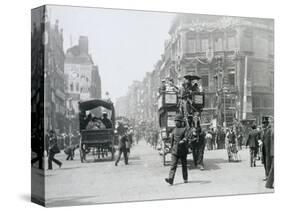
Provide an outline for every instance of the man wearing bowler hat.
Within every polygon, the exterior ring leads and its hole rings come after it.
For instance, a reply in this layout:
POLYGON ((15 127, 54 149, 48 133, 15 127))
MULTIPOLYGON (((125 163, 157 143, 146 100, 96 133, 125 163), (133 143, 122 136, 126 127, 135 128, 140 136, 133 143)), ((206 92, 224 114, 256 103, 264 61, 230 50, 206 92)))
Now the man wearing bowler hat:
POLYGON ((263 130, 262 137, 262 150, 263 162, 265 170, 265 176, 264 181, 266 181, 267 180, 271 165, 270 148, 271 150, 271 136, 272 132, 271 127, 269 123, 269 117, 267 116, 263 116, 265 117, 262 117, 263 130))
POLYGON ((164 180, 171 185, 173 184, 176 171, 178 162, 180 158, 182 165, 182 174, 184 182, 185 183, 189 182, 188 181, 188 180, 187 159, 186 159, 188 152, 188 135, 190 130, 188 130, 184 127, 183 123, 184 121, 183 116, 179 114, 180 115, 176 115, 175 120, 175 124, 176 126, 172 133, 171 139, 172 159, 171 166, 169 174, 169 177, 164 180))

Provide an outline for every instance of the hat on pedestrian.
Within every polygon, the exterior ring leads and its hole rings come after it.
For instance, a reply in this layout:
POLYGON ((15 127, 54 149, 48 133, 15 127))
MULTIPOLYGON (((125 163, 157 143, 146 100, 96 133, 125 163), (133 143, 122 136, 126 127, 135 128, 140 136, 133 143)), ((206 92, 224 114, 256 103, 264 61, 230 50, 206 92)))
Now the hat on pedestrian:
POLYGON ((183 116, 180 114, 179 114, 175 116, 175 121, 179 121, 183 122, 184 120, 183 121, 183 116))
POLYGON ((267 116, 263 116, 262 119, 262 123, 269 123, 269 117, 267 116))
POLYGON ((253 124, 251 128, 254 129, 258 128, 257 127, 256 124, 253 124))

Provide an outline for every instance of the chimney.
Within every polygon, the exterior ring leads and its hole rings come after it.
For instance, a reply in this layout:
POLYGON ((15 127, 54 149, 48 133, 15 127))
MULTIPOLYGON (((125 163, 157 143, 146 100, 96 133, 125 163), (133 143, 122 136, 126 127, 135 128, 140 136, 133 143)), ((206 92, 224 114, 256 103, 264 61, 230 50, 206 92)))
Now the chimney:
POLYGON ((86 36, 80 36, 79 39, 79 47, 81 52, 89 54, 88 53, 88 37, 86 36))

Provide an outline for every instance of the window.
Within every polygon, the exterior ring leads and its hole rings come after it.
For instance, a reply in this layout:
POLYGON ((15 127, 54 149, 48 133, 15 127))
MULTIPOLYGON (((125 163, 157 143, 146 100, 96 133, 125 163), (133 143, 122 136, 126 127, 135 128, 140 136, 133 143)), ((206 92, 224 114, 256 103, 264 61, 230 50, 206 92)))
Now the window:
POLYGON ((274 75, 271 71, 269 78, 269 82, 270 88, 272 90, 274 90, 274 75))
POLYGON ((274 38, 271 36, 270 35, 269 42, 269 53, 270 55, 274 55, 274 38))
POLYGON ((205 38, 201 40, 201 52, 206 52, 207 51, 209 47, 209 43, 207 38, 205 38))
POLYGON ((215 38, 214 45, 214 50, 217 51, 223 51, 223 42, 222 38, 215 38))
POLYGON ((263 107, 268 108, 269 107, 273 107, 273 99, 271 97, 267 96, 263 98, 263 107))
POLYGON ((190 53, 195 53, 196 51, 196 40, 194 39, 189 39, 187 43, 187 52, 190 53))
POLYGON ((260 100, 258 96, 253 96, 252 101, 253 108, 259 108, 260 106, 260 100))
POLYGON ((77 81, 76 86, 76 91, 79 92, 79 83, 77 81))
POLYGON ((233 68, 231 68, 227 70, 226 80, 228 85, 232 87, 236 86, 235 85, 235 69, 233 68))
POLYGON ((55 109, 58 114, 59 112, 59 104, 57 102, 55 105, 55 109))
POLYGON ((268 37, 264 37, 260 35, 261 36, 256 35, 258 36, 255 36, 255 45, 253 45, 253 50, 256 57, 264 57, 264 58, 268 57, 269 53, 269 42, 267 38, 268 37))
POLYGON ((205 97, 204 106, 206 108, 210 108, 211 106, 210 102, 210 98, 209 97, 205 97))
POLYGON ((202 87, 207 88, 209 87, 209 76, 208 75, 205 75, 201 76, 201 79, 202 87))
POLYGON ((233 73, 229 73, 228 76, 228 81, 230 86, 235 86, 235 74, 233 73))
POLYGON ((74 90, 74 86, 72 81, 70 84, 70 91, 73 91, 74 90))
POLYGON ((241 50, 244 51, 252 52, 253 50, 253 31, 249 29, 246 29, 243 33, 243 35, 241 39, 241 50))
POLYGON ((236 49, 235 38, 234 36, 230 36, 229 38, 228 36, 228 50, 235 50, 236 49))

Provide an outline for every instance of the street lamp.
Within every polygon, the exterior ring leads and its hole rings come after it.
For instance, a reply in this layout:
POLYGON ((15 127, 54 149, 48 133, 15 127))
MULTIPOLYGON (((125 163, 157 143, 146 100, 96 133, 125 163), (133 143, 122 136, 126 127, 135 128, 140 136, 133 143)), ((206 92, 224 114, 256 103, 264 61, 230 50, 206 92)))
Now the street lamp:
POLYGON ((68 102, 67 107, 67 115, 69 123, 68 122, 69 128, 69 145, 71 144, 72 128, 72 122, 71 117, 72 119, 71 115, 72 111, 72 97, 71 97, 67 99, 67 104, 68 102))
POLYGON ((223 124, 225 130, 226 128, 226 103, 225 99, 226 97, 225 92, 226 94, 226 90, 225 86, 222 90, 223 94, 224 104, 224 121, 223 124))

